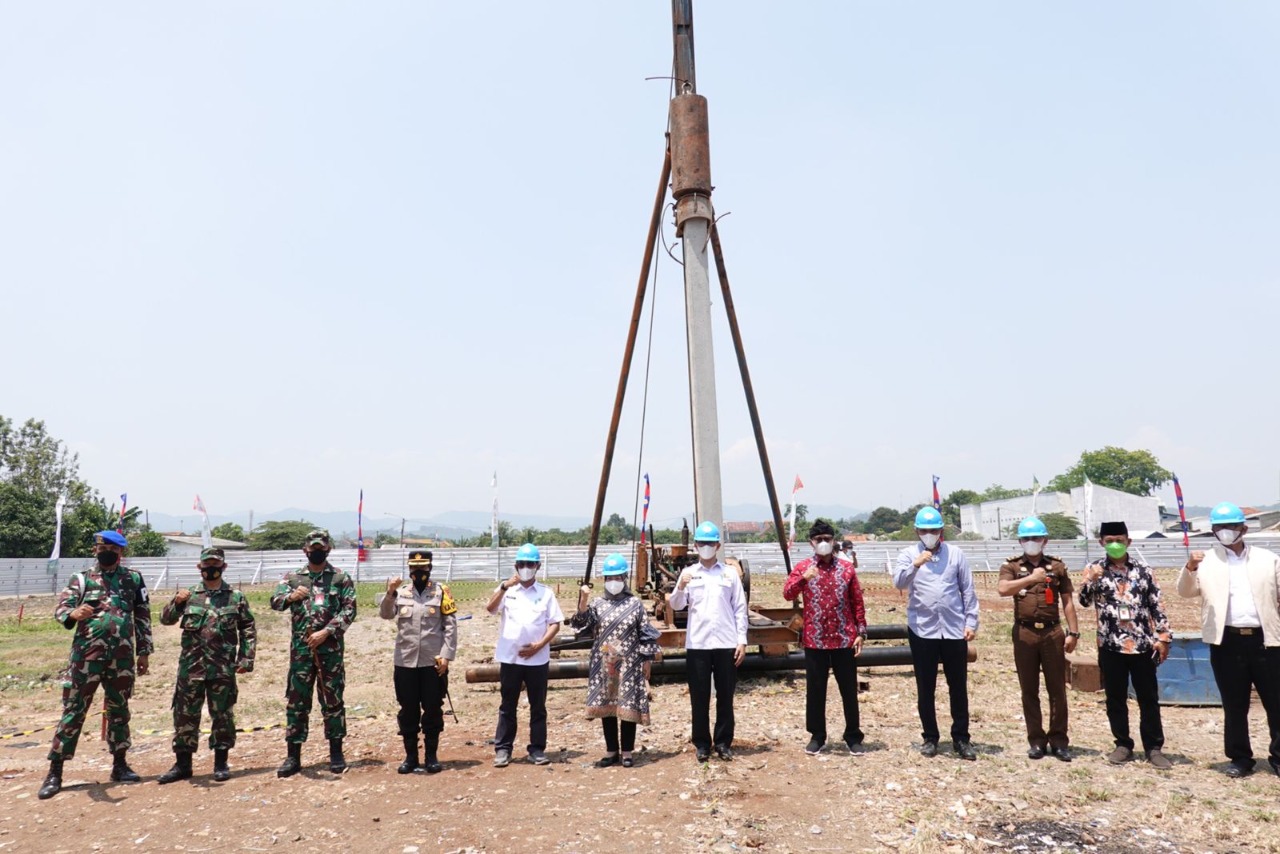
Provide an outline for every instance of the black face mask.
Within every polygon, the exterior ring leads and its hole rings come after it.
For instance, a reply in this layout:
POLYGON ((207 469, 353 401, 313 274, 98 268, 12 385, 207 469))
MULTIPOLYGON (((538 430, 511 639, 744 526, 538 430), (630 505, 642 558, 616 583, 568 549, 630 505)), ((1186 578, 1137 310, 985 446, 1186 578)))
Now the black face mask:
POLYGON ((424 589, 430 577, 430 573, 414 573, 410 575, 415 588, 420 591, 424 589))
POLYGON ((326 563, 329 551, 325 550, 313 550, 306 555, 309 563, 314 566, 322 566, 326 563))
POLYGON ((120 559, 120 555, 112 551, 101 551, 96 556, 97 562, 104 567, 112 567, 116 566, 120 559))
POLYGON ((207 581, 215 581, 221 578, 223 571, 221 567, 202 567, 200 570, 201 576, 207 581))

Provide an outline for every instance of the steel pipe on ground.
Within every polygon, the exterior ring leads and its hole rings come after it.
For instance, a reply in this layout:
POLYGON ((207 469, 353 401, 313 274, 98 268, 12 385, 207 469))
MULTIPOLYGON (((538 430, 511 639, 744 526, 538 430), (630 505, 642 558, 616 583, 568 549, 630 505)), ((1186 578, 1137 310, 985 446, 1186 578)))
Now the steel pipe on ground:
MULTIPOLYGON (((740 668, 740 672, 765 672, 803 670, 805 666, 805 657, 803 651, 796 651, 783 656, 767 657, 757 654, 748 654, 740 668)), ((902 666, 911 664, 910 648, 904 645, 864 648, 857 660, 860 667, 881 666, 902 666)), ((589 658, 559 659, 550 662, 549 679, 587 678, 589 668, 589 658)), ((467 683, 498 682, 501 664, 494 663, 473 666, 466 669, 465 679, 467 683)), ((653 662, 652 675, 683 675, 686 669, 686 661, 682 656, 653 662)), ((976 646, 969 645, 967 660, 972 663, 977 660, 976 646)))

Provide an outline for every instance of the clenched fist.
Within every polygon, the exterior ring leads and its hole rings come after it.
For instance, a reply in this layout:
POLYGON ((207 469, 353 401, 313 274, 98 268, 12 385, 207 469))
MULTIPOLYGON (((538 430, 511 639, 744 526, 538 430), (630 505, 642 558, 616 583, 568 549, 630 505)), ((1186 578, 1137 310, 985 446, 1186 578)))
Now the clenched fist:
POLYGON ((174 599, 175 604, 181 605, 186 603, 191 598, 191 592, 189 588, 183 588, 176 593, 174 599))

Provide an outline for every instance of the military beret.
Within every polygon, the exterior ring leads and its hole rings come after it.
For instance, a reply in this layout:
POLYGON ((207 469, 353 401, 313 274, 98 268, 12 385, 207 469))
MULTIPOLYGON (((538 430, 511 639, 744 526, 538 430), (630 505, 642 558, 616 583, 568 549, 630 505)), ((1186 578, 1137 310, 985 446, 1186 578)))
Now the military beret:
POLYGON ((115 545, 123 548, 127 548, 127 539, 119 532, 112 530, 98 531, 94 536, 94 540, 95 544, 106 544, 115 545))

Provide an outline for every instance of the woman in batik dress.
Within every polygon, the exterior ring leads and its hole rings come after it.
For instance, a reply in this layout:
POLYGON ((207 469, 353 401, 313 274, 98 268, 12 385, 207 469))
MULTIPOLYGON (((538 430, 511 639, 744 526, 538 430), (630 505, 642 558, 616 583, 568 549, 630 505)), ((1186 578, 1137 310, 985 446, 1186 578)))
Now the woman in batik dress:
POLYGON ((649 724, 649 696, 648 683, 650 664, 658 655, 657 630, 650 625, 643 604, 627 587, 628 564, 624 556, 615 553, 608 556, 603 564, 605 594, 588 602, 591 587, 585 584, 581 589, 577 612, 569 622, 577 630, 591 629, 594 637, 588 676, 587 717, 601 719, 607 752, 595 765, 602 768, 619 764, 631 768, 637 724, 649 724))

